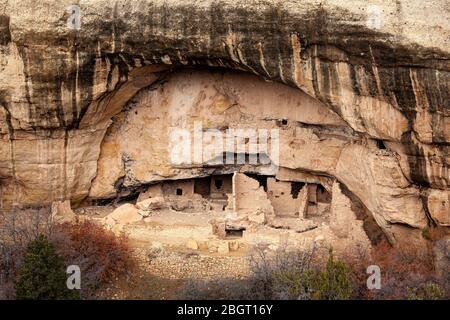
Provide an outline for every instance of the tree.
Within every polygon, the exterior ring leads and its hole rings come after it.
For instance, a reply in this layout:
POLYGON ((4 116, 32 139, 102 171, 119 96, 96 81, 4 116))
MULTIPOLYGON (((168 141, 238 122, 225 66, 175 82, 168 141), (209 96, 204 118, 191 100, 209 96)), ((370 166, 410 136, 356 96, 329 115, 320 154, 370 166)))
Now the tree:
POLYGON ((352 292, 352 287, 350 279, 350 268, 344 262, 334 259, 331 248, 330 250, 329 257, 324 271, 313 271, 305 275, 304 282, 312 291, 312 298, 319 300, 348 300, 352 292))
POLYGON ((45 236, 41 235, 36 239, 30 242, 27 248, 22 266, 21 265, 15 285, 17 299, 28 300, 57 300, 72 299, 76 298, 78 293, 67 288, 66 281, 66 274, 63 260, 56 252, 53 244, 49 242, 45 236))

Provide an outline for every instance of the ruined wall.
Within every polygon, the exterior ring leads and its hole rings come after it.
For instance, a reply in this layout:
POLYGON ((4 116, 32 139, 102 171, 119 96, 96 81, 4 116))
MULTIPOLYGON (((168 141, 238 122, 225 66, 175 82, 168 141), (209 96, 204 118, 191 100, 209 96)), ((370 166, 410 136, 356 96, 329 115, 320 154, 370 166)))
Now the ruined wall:
POLYGON ((272 205, 263 187, 258 181, 241 173, 236 173, 233 178, 234 180, 235 191, 234 208, 236 212, 242 215, 247 215, 249 220, 260 224, 265 223, 271 218, 273 218, 275 213, 272 205))
POLYGON ((222 175, 220 176, 212 176, 211 178, 210 191, 210 197, 213 198, 219 198, 227 199, 228 195, 233 193, 232 186, 232 176, 230 175, 222 175))
POLYGON ((193 195, 194 193, 194 181, 190 180, 186 181, 185 180, 182 180, 178 181, 170 181, 163 183, 162 190, 164 195, 165 194, 174 196, 177 195, 182 196, 180 195, 186 196, 193 195))
POLYGON ((278 181, 274 178, 269 178, 267 181, 267 191, 268 197, 274 209, 276 215, 291 216, 298 215, 300 204, 298 200, 298 194, 296 199, 292 193, 292 183, 290 182, 278 181))

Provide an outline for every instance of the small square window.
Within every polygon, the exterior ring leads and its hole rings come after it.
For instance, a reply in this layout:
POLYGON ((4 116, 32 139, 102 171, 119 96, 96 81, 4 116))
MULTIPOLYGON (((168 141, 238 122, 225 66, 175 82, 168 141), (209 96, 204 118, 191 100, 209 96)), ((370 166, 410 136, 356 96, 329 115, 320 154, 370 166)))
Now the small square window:
POLYGON ((215 181, 215 185, 216 189, 220 190, 221 189, 223 185, 223 181, 219 179, 218 179, 216 180, 215 181))
POLYGON ((177 188, 176 191, 176 195, 181 196, 183 194, 183 190, 181 188, 177 188))

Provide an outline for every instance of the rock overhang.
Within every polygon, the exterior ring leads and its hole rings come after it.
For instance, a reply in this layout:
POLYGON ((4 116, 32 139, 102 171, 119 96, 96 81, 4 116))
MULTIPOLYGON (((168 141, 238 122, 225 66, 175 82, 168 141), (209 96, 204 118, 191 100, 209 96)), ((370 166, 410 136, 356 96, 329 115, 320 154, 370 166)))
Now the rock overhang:
MULTIPOLYGON (((299 88, 331 109, 356 133, 385 141, 390 150, 401 154, 400 169, 393 169, 390 164, 376 168, 381 158, 361 151, 361 161, 373 164, 373 170, 391 170, 395 177, 400 176, 415 188, 413 197, 426 199, 429 192, 419 192, 421 188, 446 191, 449 184, 448 162, 450 102, 448 19, 437 29, 434 21, 420 25, 419 10, 445 17, 445 1, 434 1, 425 9, 418 1, 410 3, 380 4, 384 20, 382 26, 376 30, 367 26, 367 3, 360 1, 329 1, 325 2, 269 1, 203 1, 193 5, 187 1, 85 1, 80 3, 82 26, 80 30, 68 30, 66 6, 70 3, 47 1, 37 3, 2 1, 0 5, 0 47, 0 100, 4 116, 1 122, 3 159, 2 174, 7 180, 29 182, 19 202, 32 203, 46 197, 44 193, 27 199, 39 185, 26 179, 27 162, 53 166, 45 174, 36 169, 32 172, 43 174, 44 180, 61 182, 55 195, 48 184, 44 189, 53 197, 81 200, 96 174, 101 145, 111 120, 139 90, 157 81, 169 71, 151 70, 151 65, 167 65, 175 69, 186 66, 209 67, 244 70, 264 78, 299 88), (38 157, 27 151, 26 139, 34 134, 41 145, 38 157), (56 156, 54 152, 44 153, 44 144, 61 151, 62 156, 56 156), (140 72, 138 85, 134 85, 135 74, 140 72)), ((341 181, 345 181, 351 173, 346 162, 340 164, 341 181)), ((389 212, 393 221, 402 221, 394 212, 389 212)), ((361 199, 372 192, 361 189, 361 199)), ((368 199, 373 207, 379 207, 379 202, 368 199)), ((417 210, 417 200, 409 210, 417 210)))

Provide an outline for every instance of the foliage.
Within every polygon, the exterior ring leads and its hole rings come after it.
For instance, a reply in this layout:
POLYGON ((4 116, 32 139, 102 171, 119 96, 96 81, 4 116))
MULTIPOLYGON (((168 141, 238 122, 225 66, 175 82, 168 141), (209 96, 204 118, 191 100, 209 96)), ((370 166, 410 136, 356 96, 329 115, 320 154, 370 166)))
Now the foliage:
POLYGON ((346 300, 351 296, 352 290, 352 286, 350 276, 351 271, 348 265, 344 262, 335 259, 331 250, 330 251, 328 260, 324 270, 313 271, 309 271, 304 275, 303 280, 304 287, 312 292, 311 298, 317 300, 346 300))
POLYGON ((250 269, 251 271, 248 296, 258 299, 309 299, 309 293, 304 290, 303 281, 303 275, 310 269, 316 253, 316 249, 314 246, 304 250, 288 250, 282 248, 274 252, 270 252, 262 246, 257 246, 254 253, 250 259, 250 269))
POLYGON ((51 300, 72 299, 76 297, 77 292, 68 289, 66 283, 66 274, 63 259, 56 252, 54 247, 45 236, 41 235, 37 239, 30 242, 27 248, 22 266, 19 271, 17 280, 15 284, 16 294, 16 299, 35 300, 51 300))
POLYGON ((52 239, 56 246, 58 253, 62 255, 67 263, 73 265, 79 265, 81 272, 81 292, 83 298, 95 298, 99 290, 103 288, 114 280, 122 276, 126 276, 133 268, 133 260, 131 256, 131 252, 126 237, 122 236, 118 237, 101 226, 90 221, 73 223, 66 223, 56 227, 52 239))
POLYGON ((11 211, 0 212, 0 299, 11 299, 15 298, 15 294, 14 283, 18 272, 22 264, 23 260, 28 244, 42 235, 49 237, 52 231, 52 227, 51 216, 49 208, 41 207, 42 208, 15 209, 11 211))
POLYGON ((443 290, 439 284, 432 282, 428 282, 430 283, 426 283, 423 287, 417 288, 408 288, 408 300, 440 300, 444 298, 444 295, 443 290))
POLYGON ((272 252, 261 246, 256 246, 249 263, 251 273, 247 279, 234 282, 230 280, 209 282, 201 281, 189 281, 182 291, 181 299, 204 299, 212 298, 219 299, 299 299, 303 300, 316 299, 348 299, 352 292, 350 273, 350 268, 343 262, 335 259, 331 253, 326 264, 322 263, 316 259, 316 247, 305 250, 287 250, 283 249, 272 252))

